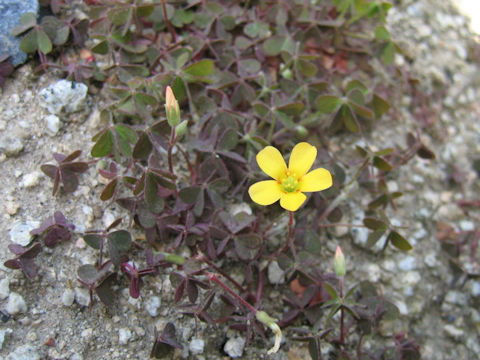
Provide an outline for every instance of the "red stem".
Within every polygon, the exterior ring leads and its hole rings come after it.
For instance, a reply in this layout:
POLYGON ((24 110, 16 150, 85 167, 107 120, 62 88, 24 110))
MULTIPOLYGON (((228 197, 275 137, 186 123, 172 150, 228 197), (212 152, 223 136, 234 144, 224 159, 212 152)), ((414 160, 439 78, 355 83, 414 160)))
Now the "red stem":
MULTIPOLYGON (((344 342, 345 335, 344 326, 344 311, 343 305, 340 310, 341 311, 340 322, 340 342, 343 346, 344 342)), ((343 276, 339 277, 339 297, 342 298, 343 298, 343 276)))
POLYGON ((216 283, 236 299, 243 305, 248 309, 255 315, 257 313, 257 309, 256 309, 239 295, 236 293, 218 278, 216 274, 212 273, 207 273, 209 280, 213 281, 216 283))
POLYGON ((174 174, 173 169, 172 154, 172 150, 175 143, 175 129, 173 126, 171 129, 171 136, 169 141, 168 154, 168 162, 169 170, 172 175, 174 174))

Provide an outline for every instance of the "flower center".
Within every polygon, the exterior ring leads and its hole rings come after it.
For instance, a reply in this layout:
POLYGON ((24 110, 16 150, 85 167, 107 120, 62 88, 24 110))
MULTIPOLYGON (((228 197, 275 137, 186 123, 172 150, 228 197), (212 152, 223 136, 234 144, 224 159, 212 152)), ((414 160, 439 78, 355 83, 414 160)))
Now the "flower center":
POLYGON ((289 172, 287 172, 286 177, 282 179, 281 184, 283 192, 284 191, 288 193, 293 192, 295 192, 298 188, 298 182, 297 177, 289 172))

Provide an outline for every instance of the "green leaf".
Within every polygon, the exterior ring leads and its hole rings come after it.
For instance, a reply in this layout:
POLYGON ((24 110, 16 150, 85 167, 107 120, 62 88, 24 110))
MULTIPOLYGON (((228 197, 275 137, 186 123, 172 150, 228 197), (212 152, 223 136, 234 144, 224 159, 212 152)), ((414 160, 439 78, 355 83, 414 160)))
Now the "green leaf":
POLYGON ((219 149, 224 150, 232 150, 237 146, 238 142, 238 136, 237 131, 231 128, 228 128, 223 134, 220 140, 218 145, 219 149))
POLYGON ((374 152, 374 155, 378 156, 382 156, 387 155, 393 152, 394 150, 394 148, 387 148, 374 152))
POLYGON ((343 120, 345 126, 349 131, 354 132, 358 132, 360 131, 360 127, 355 116, 352 111, 350 107, 346 105, 342 105, 341 109, 340 110, 343 120))
POLYGON ((279 55, 282 51, 286 51, 287 53, 292 54, 295 52, 295 45, 290 37, 286 36, 274 36, 269 38, 264 42, 263 47, 264 52, 268 56, 274 56, 279 55))
POLYGON ((383 194, 381 195, 368 204, 368 207, 373 210, 374 210, 382 206, 384 206, 386 205, 388 201, 388 196, 385 194, 383 194))
POLYGON ((382 48, 381 53, 381 58, 382 62, 386 65, 392 65, 394 61, 395 55, 395 47, 393 43, 394 42, 389 42, 382 48))
POLYGON ((134 94, 134 98, 136 102, 149 105, 156 105, 157 103, 157 99, 154 97, 150 95, 140 92, 134 94))
POLYGON ((244 34, 248 36, 253 39, 259 37, 259 38, 263 38, 268 35, 269 31, 270 31, 268 25, 264 23, 258 22, 256 23, 249 23, 245 26, 243 30, 244 34))
POLYGON ((153 12, 155 8, 155 6, 151 4, 145 4, 141 5, 137 5, 137 9, 136 12, 138 16, 142 17, 146 17, 150 16, 153 12))
POLYGON ((114 128, 118 136, 118 145, 123 155, 128 156, 132 155, 132 150, 130 144, 134 144, 137 139, 136 132, 129 127, 125 125, 115 125, 114 128))
POLYGON ((373 119, 374 115, 374 113, 369 109, 363 106, 357 104, 353 102, 349 101, 349 103, 348 103, 351 109, 358 115, 368 119, 373 119))
POLYGON ((176 77, 172 85, 172 89, 179 103, 186 97, 186 89, 185 84, 182 78, 180 77, 176 77))
POLYGON ((301 59, 300 59, 298 63, 298 68, 301 73, 306 77, 312 77, 316 75, 318 71, 318 68, 312 63, 308 61, 301 59))
POLYGON ((294 102, 296 103, 292 103, 277 107, 277 110, 287 115, 296 116, 294 115, 299 115, 303 112, 304 108, 305 107, 303 103, 299 102, 294 102))
POLYGON ((393 231, 389 234, 388 239, 392 244, 392 245, 401 250, 405 251, 409 251, 413 249, 412 245, 401 235, 397 232, 393 231))
POLYGON ((109 49, 108 41, 106 40, 107 39, 103 40, 98 43, 91 48, 91 51, 98 54, 104 55, 108 53, 109 49))
POLYGON ((28 54, 28 53, 32 53, 36 51, 38 47, 36 32, 35 30, 32 30, 25 35, 20 44, 20 49, 24 52, 28 54))
POLYGON ((390 34, 387 29, 383 26, 380 26, 375 29, 375 37, 377 40, 381 40, 386 41, 390 40, 390 34))
POLYGON ((118 230, 108 234, 108 238, 118 251, 123 252, 125 252, 129 250, 131 245, 131 235, 128 231, 124 230, 118 230))
POLYGON ((268 106, 263 103, 254 103, 253 106, 254 111, 260 116, 263 117, 267 115, 269 113, 270 109, 268 106))
POLYGON ((185 48, 182 48, 182 49, 178 51, 171 55, 175 58, 175 67, 176 69, 180 69, 190 60, 191 56, 191 51, 185 48))
MULTIPOLYGON (((214 69, 214 63, 213 61, 209 59, 205 59, 191 65, 184 69, 184 72, 192 76, 201 77, 203 77, 211 75, 214 69)), ((175 94, 177 94, 176 91, 175 94)))
POLYGON ((383 171, 391 171, 392 169, 392 165, 382 158, 378 156, 374 156, 373 161, 373 166, 383 171))
POLYGON ((245 50, 252 45, 252 41, 251 41, 245 37, 242 36, 238 36, 235 38, 235 42, 234 46, 240 50, 245 50))
POLYGON ((336 290, 329 284, 325 282, 324 285, 325 289, 332 298, 333 300, 338 299, 339 296, 338 295, 336 290))
POLYGON ((200 192, 201 188, 196 186, 190 186, 192 187, 187 187, 180 190, 179 192, 179 196, 182 201, 187 204, 193 204, 197 199, 200 192))
POLYGON ((158 193, 158 184, 156 176, 150 172, 149 171, 146 175, 145 184, 145 200, 147 204, 153 204, 159 196, 158 193))
POLYGON ((261 68, 261 65, 259 61, 255 59, 243 59, 239 61, 239 65, 242 69, 248 73, 255 73, 255 74, 259 72, 261 68))
POLYGON ((83 238, 86 244, 95 249, 100 249, 102 241, 103 241, 101 236, 93 234, 87 234, 83 236, 83 238))
POLYGON ((98 272, 95 266, 94 266, 90 264, 80 266, 77 270, 77 274, 80 279, 88 283, 92 283, 96 281, 98 276, 98 272))
POLYGON ((147 133, 142 133, 140 137, 134 147, 133 152, 132 154, 133 158, 141 160, 146 159, 150 154, 153 149, 153 147, 152 143, 151 143, 147 133))
POLYGON ((35 14, 31 12, 27 12, 22 15, 20 19, 20 24, 14 27, 11 31, 11 35, 13 36, 17 36, 30 29, 36 25, 37 24, 36 20, 36 16, 35 14))
POLYGON ((375 218, 367 217, 363 219, 363 222, 366 227, 372 230, 386 230, 387 228, 387 224, 383 221, 375 218))
POLYGON ((348 82, 345 88, 345 92, 348 93, 356 89, 360 90, 360 92, 364 95, 366 95, 368 93, 368 89, 361 81, 357 80, 352 80, 348 82))
POLYGON ((338 97, 330 95, 324 95, 317 98, 317 105, 320 112, 323 113, 331 113, 337 110, 340 105, 341 105, 342 101, 342 99, 338 97))
POLYGON ((114 138, 112 133, 111 130, 106 130, 99 138, 98 140, 93 147, 91 151, 91 155, 94 157, 101 157, 109 155, 112 149, 114 141, 114 138))
POLYGON ((102 192, 100 196, 100 198, 102 201, 106 201, 112 198, 112 197, 115 192, 116 187, 118 180, 116 179, 114 179, 106 185, 102 192))
POLYGON ((372 106, 374 110, 375 115, 376 119, 380 117, 390 109, 390 104, 383 98, 376 94, 374 94, 373 97, 372 102, 372 106))
POLYGON ((132 9, 130 6, 124 7, 126 6, 122 7, 112 7, 110 11, 108 13, 108 18, 113 25, 125 25, 132 15, 132 9))
POLYGON ((386 230, 384 229, 379 229, 370 233, 367 240, 366 247, 369 248, 370 248, 376 244, 384 234, 386 230))

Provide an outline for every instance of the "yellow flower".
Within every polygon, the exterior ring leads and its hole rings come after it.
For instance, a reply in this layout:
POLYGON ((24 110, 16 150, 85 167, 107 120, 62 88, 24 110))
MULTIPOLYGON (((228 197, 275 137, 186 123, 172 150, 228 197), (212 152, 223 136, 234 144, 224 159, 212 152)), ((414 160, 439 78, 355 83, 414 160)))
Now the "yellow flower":
POLYGON ((267 180, 258 182, 250 186, 249 191, 249 195, 254 202, 260 205, 269 205, 274 203, 279 200, 282 208, 291 211, 295 211, 303 204, 306 199, 304 192, 314 192, 324 190, 332 186, 332 177, 330 172, 322 167, 309 172, 315 160, 317 153, 317 148, 305 142, 297 144, 293 149, 289 161, 288 169, 280 152, 275 147, 267 146, 257 154, 256 159, 259 166, 265 173, 275 180, 267 180))

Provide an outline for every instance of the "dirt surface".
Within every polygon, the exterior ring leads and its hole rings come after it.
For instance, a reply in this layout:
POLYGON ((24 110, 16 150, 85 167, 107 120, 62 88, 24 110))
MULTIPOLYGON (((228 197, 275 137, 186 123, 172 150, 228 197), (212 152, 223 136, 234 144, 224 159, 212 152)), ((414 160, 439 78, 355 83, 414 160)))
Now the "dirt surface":
MULTIPOLYGON (((438 222, 450 223, 458 230, 468 231, 479 228, 477 209, 468 216, 455 204, 460 200, 478 200, 480 184, 472 163, 480 157, 480 120, 478 46, 470 32, 465 18, 457 14, 449 4, 433 0, 401 1, 390 13, 388 23, 392 34, 405 53, 396 60, 421 81, 419 88, 430 94, 423 108, 411 107, 415 101, 400 83, 392 101, 395 107, 367 139, 345 136, 332 139, 332 145, 344 152, 351 152, 355 144, 366 144, 377 149, 398 144, 406 148, 405 133, 422 129, 421 140, 438 155, 435 161, 427 161, 415 158, 397 171, 387 182, 391 191, 402 191, 405 195, 397 200, 398 210, 390 215, 415 248, 407 254, 389 248, 386 253, 368 252, 361 247, 368 233, 363 229, 335 228, 329 233, 335 240, 326 245, 325 267, 330 266, 330 256, 337 243, 341 243, 347 256, 349 282, 366 279, 378 284, 384 295, 396 304, 402 315, 399 321, 384 324, 386 333, 403 331, 419 343, 423 359, 477 359, 480 353, 480 281, 471 279, 463 285, 457 281, 437 238, 438 222)), ((40 265, 39 275, 31 281, 20 272, 0 266, 0 310, 10 309, 13 314, 6 322, 0 324, 0 341, 4 336, 0 359, 148 359, 153 340, 154 325, 161 329, 170 320, 176 324, 178 337, 185 349, 176 351, 176 358, 218 359, 229 358, 223 349, 227 340, 242 342, 244 334, 220 325, 217 329, 199 322, 195 333, 195 322, 173 310, 173 290, 167 275, 146 279, 140 299, 130 299, 127 287, 119 292, 119 306, 110 314, 97 301, 92 308, 86 306, 88 297, 75 278, 78 265, 95 262, 95 253, 78 237, 51 250, 42 252, 37 261, 40 265)), ((103 186, 94 166, 81 176, 80 187, 72 194, 59 193, 52 198, 52 181, 40 172, 40 165, 52 161, 52 151, 67 154, 76 149, 83 149, 82 159, 90 160, 91 137, 101 128, 98 110, 101 106, 101 94, 89 94, 83 108, 77 112, 59 115, 59 132, 48 128, 50 114, 40 105, 39 92, 60 79, 53 74, 35 76, 30 62, 19 68, 3 89, 0 99, 0 141, 3 151, 0 157, 1 206, 0 229, 0 264, 12 256, 6 247, 11 243, 12 228, 21 224, 32 227, 59 209, 76 225, 76 231, 101 227, 126 214, 118 206, 102 204, 98 198, 103 186)), ((345 213, 343 222, 359 223, 370 197, 360 190, 342 204, 345 213)), ((287 339, 274 359, 305 359, 309 356, 304 346, 289 339, 287 330, 287 339)), ((245 359, 267 358, 266 351, 271 345, 258 339, 242 353, 245 359)), ((273 287, 269 294, 273 310, 288 311, 278 302, 279 292, 273 287)), ((469 264, 475 267, 480 257, 477 250, 469 264)), ((395 81, 380 72, 377 81, 395 81)))

